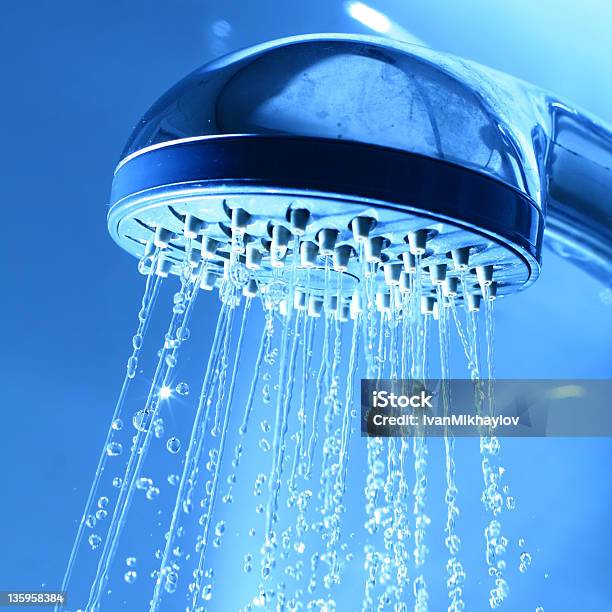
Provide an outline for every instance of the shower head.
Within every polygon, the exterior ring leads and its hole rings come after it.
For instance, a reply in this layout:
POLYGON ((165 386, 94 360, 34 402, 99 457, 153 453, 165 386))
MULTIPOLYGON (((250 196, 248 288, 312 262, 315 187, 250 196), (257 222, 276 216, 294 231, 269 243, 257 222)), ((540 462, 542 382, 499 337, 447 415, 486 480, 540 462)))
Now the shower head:
POLYGON ((324 279, 322 257, 329 256, 335 272, 343 275, 343 292, 350 296, 368 264, 383 292, 394 286, 410 290, 408 276, 418 264, 423 293, 435 293, 438 283, 451 292, 462 282, 458 300, 469 294, 482 295, 485 286, 491 286, 490 297, 506 295, 529 286, 538 277, 543 233, 546 182, 539 154, 547 147, 543 116, 534 107, 527 85, 504 81, 497 73, 430 50, 376 38, 335 35, 312 35, 271 42, 226 56, 192 73, 168 92, 152 107, 133 132, 114 176, 108 229, 117 243, 138 258, 151 254, 153 245, 165 249, 157 270, 178 273, 186 256, 197 266, 200 252, 210 261, 205 288, 216 285, 233 252, 262 286, 279 277, 287 253, 299 248, 297 290, 308 281, 309 294, 320 292, 324 279))

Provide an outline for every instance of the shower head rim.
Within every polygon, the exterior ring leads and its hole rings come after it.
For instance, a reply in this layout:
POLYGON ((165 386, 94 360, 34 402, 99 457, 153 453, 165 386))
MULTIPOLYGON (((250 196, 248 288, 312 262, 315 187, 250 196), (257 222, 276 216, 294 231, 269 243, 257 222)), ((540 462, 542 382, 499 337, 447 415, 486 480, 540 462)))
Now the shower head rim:
POLYGON ((152 200, 177 199, 176 191, 187 200, 188 192, 197 191, 197 196, 231 197, 235 195, 280 195, 315 198, 363 204, 374 209, 385 209, 409 214, 438 223, 446 223, 500 244, 514 253, 528 270, 528 277, 522 289, 534 282, 538 275, 542 220, 540 211, 524 194, 490 177, 450 162, 386 147, 342 140, 276 135, 225 135, 220 137, 189 139, 154 146, 127 160, 118 167, 113 184, 112 203, 108 218, 109 230, 115 241, 125 248, 119 232, 119 222, 137 208, 147 209, 152 200), (520 206, 531 221, 528 227, 535 230, 526 241, 519 232, 499 226, 500 206, 485 206, 492 201, 509 203, 510 208, 520 206), (433 208, 413 195, 403 198, 388 195, 406 190, 406 184, 419 182, 425 194, 445 193, 447 202, 463 204, 463 209, 450 207, 445 210, 439 205, 433 208), (413 171, 386 175, 380 171, 394 163, 413 171), (470 217, 465 219, 465 194, 459 193, 467 184, 470 217), (378 185, 385 182, 384 188, 363 191, 364 184, 378 185), (476 211, 481 217, 481 223, 474 223, 476 211), (405 181, 406 174, 413 176, 413 181, 405 181), (334 167, 322 168, 328 162, 334 167), (306 168, 306 176, 300 173, 306 168))
MULTIPOLYGON (((293 168, 283 168, 284 172, 293 171, 283 176, 255 175, 245 178, 253 170, 242 166, 231 169, 234 174, 206 175, 211 168, 200 168, 190 159, 198 155, 224 155, 222 172, 227 172, 228 159, 238 154, 262 158, 268 153, 273 153, 284 162, 293 154, 317 154, 308 160, 309 166, 314 161, 320 164, 318 155, 328 155, 332 148, 334 155, 352 155, 351 164, 342 168, 334 167, 334 183, 348 188, 357 180, 364 182, 375 182, 383 178, 375 167, 365 179, 354 174, 354 163, 363 164, 363 156, 368 154, 370 163, 379 162, 384 156, 384 165, 399 160, 406 167, 428 171, 428 178, 440 177, 445 172, 440 188, 448 193, 456 187, 448 184, 449 173, 469 183, 467 187, 475 190, 480 196, 485 189, 494 190, 497 195, 509 195, 530 219, 532 227, 520 243, 539 264, 543 229, 543 216, 537 204, 523 192, 486 174, 453 162, 399 149, 354 141, 306 136, 241 134, 225 135, 187 138, 154 145, 138 151, 122 160, 115 171, 111 196, 111 208, 125 197, 153 187, 160 187, 180 183, 222 181, 226 183, 253 183, 258 180, 269 185, 292 188, 299 184, 308 192, 334 193, 410 207, 417 211, 430 212, 434 216, 445 215, 441 210, 430 210, 426 207, 409 205, 403 200, 371 196, 338 189, 318 188, 296 177, 299 173, 293 168), (169 172, 164 166, 178 161, 183 165, 169 172), (143 183, 142 176, 145 171, 149 174, 148 183, 143 183), (186 169, 187 161, 193 168, 186 169), (158 178, 165 171, 164 179, 158 178), (177 159, 170 159, 167 154, 177 159)), ((469 205, 472 212, 481 205, 473 200, 469 205)), ((512 237, 499 232, 500 236, 517 245, 512 237)), ((449 213, 447 220, 463 220, 449 213)), ((488 233, 491 227, 483 226, 484 234, 488 233)), ((400 179, 396 188, 405 182, 400 179)), ((271 168, 262 168, 267 173, 271 168)), ((486 219, 487 215, 485 211, 482 216, 486 219)), ((395 190, 387 188, 388 193, 395 190)))

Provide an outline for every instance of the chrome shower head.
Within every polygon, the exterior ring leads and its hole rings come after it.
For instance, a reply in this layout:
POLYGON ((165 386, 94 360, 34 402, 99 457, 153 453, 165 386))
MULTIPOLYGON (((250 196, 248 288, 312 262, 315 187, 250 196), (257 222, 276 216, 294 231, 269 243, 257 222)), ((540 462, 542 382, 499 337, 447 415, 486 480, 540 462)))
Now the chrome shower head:
POLYGON ((363 261, 377 267, 376 282, 385 291, 388 286, 410 289, 400 273, 411 274, 417 259, 425 272, 419 275, 424 294, 434 293, 437 283, 457 293, 458 278, 465 284, 457 295, 482 294, 483 286, 492 286, 490 297, 503 296, 529 286, 539 275, 547 184, 542 155, 547 148, 544 113, 533 102, 533 92, 527 85, 481 67, 430 50, 376 38, 335 35, 313 35, 274 41, 226 56, 192 73, 167 93, 148 112, 133 133, 114 176, 109 224, 110 235, 127 251, 142 258, 154 244, 165 249, 161 273, 177 272, 188 255, 196 266, 199 250, 211 262, 206 287, 213 286, 233 251, 261 285, 267 283, 282 269, 287 254, 299 244, 298 289, 308 275, 311 294, 323 281, 321 256, 333 256, 333 269, 347 279, 342 288, 348 298, 363 275, 363 261))

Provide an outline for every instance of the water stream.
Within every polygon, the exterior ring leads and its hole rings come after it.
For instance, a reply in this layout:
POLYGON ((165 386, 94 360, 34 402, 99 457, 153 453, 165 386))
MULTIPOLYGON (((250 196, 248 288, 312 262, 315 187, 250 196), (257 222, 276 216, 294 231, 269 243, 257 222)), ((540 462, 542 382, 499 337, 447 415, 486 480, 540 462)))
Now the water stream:
MULTIPOLYGON (((373 281, 377 265, 362 259, 363 281, 354 287, 333 268, 330 256, 321 261, 322 286, 315 291, 310 274, 299 275, 300 242, 297 236, 286 253, 277 253, 278 266, 254 297, 242 291, 253 278, 238 256, 231 256, 219 281, 220 306, 211 343, 187 350, 188 328, 209 264, 183 267, 144 402, 128 395, 132 379, 147 375, 138 370, 138 360, 162 280, 154 274, 158 252, 149 267, 143 264, 145 287, 132 352, 69 561, 63 588, 69 588, 81 555, 92 554, 95 561, 85 610, 104 609, 104 595, 113 596, 108 583, 136 490, 143 489, 152 508, 158 502, 159 488, 146 474, 148 457, 165 435, 167 456, 180 460, 180 473, 169 473, 165 504, 158 509, 155 564, 151 574, 149 610, 177 609, 181 592, 186 610, 221 609, 215 599, 218 590, 229 588, 215 581, 215 569, 230 563, 239 574, 241 609, 345 609, 346 582, 364 611, 384 609, 426 611, 430 608, 429 582, 434 573, 445 573, 449 612, 465 610, 464 584, 472 578, 464 570, 459 532, 460 510, 455 441, 450 429, 439 448, 418 431, 411 439, 360 437, 359 378, 424 379, 439 371, 441 398, 446 411, 452 399, 445 380, 466 375, 474 381, 480 411, 492 411, 490 385, 494 375, 494 303, 484 291, 482 313, 470 312, 437 287, 435 310, 423 310, 420 255, 408 289, 392 285, 385 294, 373 281), (198 364, 200 389, 193 402, 184 443, 173 430, 175 415, 163 403, 179 396, 189 404, 187 382, 172 388, 175 371, 186 353, 198 364), (106 491, 100 479, 110 460, 123 452, 114 435, 124 422, 133 425, 132 443, 122 468, 113 463, 113 491, 106 491), (430 479, 444 480, 445 525, 432 525, 428 511, 430 479), (429 541, 443 538, 447 567, 433 567, 429 558, 429 541), (451 371, 451 348, 456 345, 465 359, 462 372, 451 371), (444 473, 432 473, 430 454, 442 451, 444 473), (348 314, 347 296, 360 306, 348 314)), ((479 445, 483 484, 482 502, 488 514, 483 552, 492 584, 487 605, 498 609, 510 592, 505 576, 507 540, 503 534, 501 514, 514 507, 501 463, 499 439, 483 430, 479 445)), ((123 576, 126 584, 142 583, 132 557, 123 576)), ((236 242, 236 254, 245 246, 236 242)))

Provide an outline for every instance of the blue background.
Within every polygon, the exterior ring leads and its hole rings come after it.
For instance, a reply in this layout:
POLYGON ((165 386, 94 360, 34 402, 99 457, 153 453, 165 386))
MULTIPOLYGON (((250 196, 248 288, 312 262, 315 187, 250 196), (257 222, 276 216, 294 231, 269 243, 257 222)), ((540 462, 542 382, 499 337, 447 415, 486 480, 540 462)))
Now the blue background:
MULTIPOLYGON (((6 0, 0 10, 0 55, 2 59, 1 136, 3 288, 2 311, 3 333, 0 464, 0 589, 58 588, 123 373, 141 293, 141 281, 133 261, 113 244, 106 231, 106 207, 113 168, 132 126, 155 98, 192 68, 223 52, 277 36, 318 31, 367 31, 349 18, 342 4, 322 0, 306 3, 269 1, 208 3, 187 1, 26 2, 6 0), (228 36, 219 37, 221 19, 231 26, 228 36)), ((525 596, 510 610, 543 605, 546 610, 612 610, 611 441, 603 440, 514 441, 506 446, 514 493, 523 506, 512 516, 533 546, 534 568, 515 589, 525 596)), ((548 88, 610 121, 612 117, 611 40, 612 6, 607 2, 518 1, 508 4, 481 2, 422 2, 381 2, 374 5, 426 43, 506 71, 548 88)), ((612 373, 612 310, 602 286, 553 254, 546 252, 541 279, 526 293, 505 301, 498 309, 496 352, 499 377, 609 377, 612 373)))

